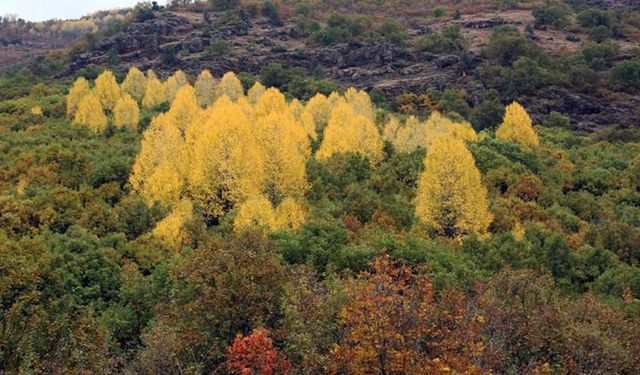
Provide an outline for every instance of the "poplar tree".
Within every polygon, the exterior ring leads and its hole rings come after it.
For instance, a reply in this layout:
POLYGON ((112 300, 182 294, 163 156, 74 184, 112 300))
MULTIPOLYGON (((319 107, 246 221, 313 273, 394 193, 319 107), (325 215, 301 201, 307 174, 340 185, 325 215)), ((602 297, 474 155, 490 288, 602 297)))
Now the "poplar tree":
POLYGON ((114 75, 111 71, 105 71, 96 79, 95 84, 94 93, 101 103, 104 110, 109 111, 113 110, 117 101, 122 94, 121 90, 114 75))
POLYGON ((262 95, 266 92, 267 88, 259 82, 257 82, 248 90, 247 95, 249 102, 253 104, 256 104, 262 95))
POLYGON ((178 128, 169 121, 166 114, 162 114, 153 119, 149 127, 144 133, 140 149, 133 166, 130 182, 134 190, 150 205, 158 202, 164 207, 171 207, 182 199, 184 191, 184 174, 181 169, 187 168, 186 162, 182 157, 184 150, 184 141, 178 128))
POLYGON ((275 214, 271 203, 266 197, 259 195, 249 199, 241 204, 234 219, 234 230, 239 231, 245 228, 254 227, 259 227, 266 230, 270 230, 275 227, 276 223, 275 214))
POLYGON ((518 102, 514 102, 508 106, 507 106, 504 118, 502 123, 496 131, 496 138, 502 140, 514 142, 526 147, 535 147, 539 145, 539 138, 533 127, 531 118, 523 107, 518 102))
POLYGON ((181 87, 172 103, 170 110, 167 112, 168 120, 172 122, 174 126, 180 130, 181 134, 184 134, 187 128, 200 114, 202 110, 201 109, 197 102, 196 95, 194 88, 190 85, 186 85, 181 87))
POLYGON ((316 155, 318 159, 325 160, 335 154, 353 152, 368 157, 372 165, 378 164, 382 160, 383 154, 383 142, 378 130, 371 120, 363 115, 354 113, 353 108, 342 99, 333 110, 327 126, 324 131, 324 137, 321 145, 316 155))
POLYGON ((91 93, 91 89, 87 80, 83 77, 79 77, 74 83, 69 92, 66 99, 67 109, 67 114, 69 118, 73 118, 80 103, 83 98, 91 93))
POLYGON ((224 74, 220 82, 220 91, 222 95, 226 95, 234 101, 238 100, 240 97, 244 96, 244 89, 240 81, 234 73, 230 71, 224 74))
POLYGON ((264 161, 252 130, 252 125, 240 106, 223 96, 209 109, 203 125, 187 129, 187 144, 190 152, 188 174, 189 191, 195 202, 209 217, 219 218, 235 206, 260 193, 264 182, 264 161))
POLYGON ((114 117, 114 125, 117 127, 126 127, 133 131, 137 129, 139 122, 140 112, 137 104, 135 100, 129 95, 125 94, 117 101, 113 111, 114 117))
POLYGON ((205 108, 212 104, 217 97, 219 96, 218 87, 216 80, 208 70, 205 70, 201 72, 196 81, 195 86, 196 97, 199 105, 203 108, 205 108))
POLYGON ((147 79, 143 73, 136 67, 133 67, 129 69, 128 73, 123 82, 121 86, 122 90, 126 93, 130 95, 135 101, 139 103, 143 100, 146 90, 147 79))
POLYGON ((419 180, 415 202, 416 206, 416 216, 423 222, 434 229, 438 234, 453 238, 458 238, 473 234, 484 235, 492 219, 488 206, 486 188, 482 185, 480 173, 475 164, 473 156, 467 149, 463 141, 446 136, 442 136, 434 141, 429 149, 425 159, 425 169, 419 180))
POLYGON ((104 131, 107 126, 107 118, 105 114, 100 101, 95 95, 89 94, 82 99, 79 104, 74 119, 74 123, 88 126, 93 132, 98 133, 104 131))
POLYGON ((146 87, 145 92, 142 103, 143 107, 149 109, 159 105, 167 101, 163 85, 151 70, 147 72, 148 78, 146 87))

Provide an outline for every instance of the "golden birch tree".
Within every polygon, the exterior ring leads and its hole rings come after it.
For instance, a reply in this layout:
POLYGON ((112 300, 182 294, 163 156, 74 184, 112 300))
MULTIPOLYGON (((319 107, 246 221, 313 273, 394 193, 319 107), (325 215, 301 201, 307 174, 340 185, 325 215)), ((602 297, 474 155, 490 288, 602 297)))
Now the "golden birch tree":
POLYGON ((129 69, 128 73, 123 82, 121 86, 122 91, 130 95, 135 101, 139 103, 143 100, 146 90, 147 79, 143 73, 136 67, 133 67, 129 69))
POLYGON ((203 70, 199 75, 196 81, 195 86, 196 97, 199 105, 203 108, 205 108, 212 104, 219 95, 218 89, 218 85, 215 79, 212 75, 208 70, 203 70))
POLYGON ((74 83, 71 88, 68 94, 66 99, 67 109, 67 114, 69 118, 73 118, 80 103, 83 98, 91 93, 91 89, 87 80, 83 77, 79 77, 74 83))
POLYGON ((514 102, 507 107, 503 121, 496 131, 496 138, 502 140, 514 142, 526 147, 535 147, 539 145, 539 138, 533 127, 531 118, 523 107, 518 102, 514 102))
POLYGON ((95 82, 94 93, 101 103, 104 110, 110 111, 114 108, 117 101, 120 97, 122 93, 115 77, 111 71, 105 71, 99 75, 95 82))
POLYGON ((88 126, 93 132, 98 133, 103 132, 107 126, 107 118, 105 114, 100 101, 95 95, 89 94, 82 99, 79 104, 74 119, 74 123, 88 126))
POLYGON ((244 89, 241 82, 234 73, 230 71, 224 74, 220 82, 220 91, 221 95, 226 95, 234 101, 238 100, 238 98, 244 96, 244 89))
POLYGON ((117 101, 113 111, 114 119, 114 125, 117 127, 126 127, 133 131, 136 131, 139 123, 140 112, 136 101, 129 95, 125 94, 117 101))

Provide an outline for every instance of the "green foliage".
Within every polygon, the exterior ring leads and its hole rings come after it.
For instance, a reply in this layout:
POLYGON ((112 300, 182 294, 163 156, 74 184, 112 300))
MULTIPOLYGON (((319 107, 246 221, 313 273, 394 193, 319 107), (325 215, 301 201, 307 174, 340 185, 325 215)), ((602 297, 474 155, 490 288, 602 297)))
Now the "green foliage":
POLYGON ((448 53, 454 53, 462 51, 464 48, 464 40, 459 26, 449 26, 442 31, 422 38, 418 41, 416 46, 418 50, 435 54, 448 53))
POLYGON ((636 93, 640 92, 640 59, 636 59, 624 61, 617 64, 615 66, 611 73, 611 79, 616 87, 621 91, 632 93, 636 93))
POLYGON ((509 26, 500 26, 494 30, 488 45, 483 52, 485 54, 489 57, 494 59, 504 66, 509 66, 521 57, 526 57, 532 55, 534 48, 529 41, 524 38, 516 28, 509 26))
POLYGON ((229 40, 223 39, 214 39, 206 50, 207 57, 214 59, 221 59, 227 57, 231 53, 232 49, 232 44, 229 40))
POLYGON ((391 20, 387 20, 378 27, 376 31, 382 41, 388 44, 402 48, 406 46, 406 43, 409 37, 407 32, 403 25, 396 21, 391 20))
POLYGON ((365 20, 359 17, 353 17, 333 12, 327 20, 327 26, 324 28, 313 32, 310 36, 310 41, 313 43, 323 45, 330 45, 349 42, 364 34, 367 27, 365 20))
POLYGON ((532 13, 535 19, 535 25, 538 27, 547 26, 547 25, 557 29, 564 29, 568 24, 569 9, 562 2, 554 0, 546 0, 543 6, 533 9, 532 13))

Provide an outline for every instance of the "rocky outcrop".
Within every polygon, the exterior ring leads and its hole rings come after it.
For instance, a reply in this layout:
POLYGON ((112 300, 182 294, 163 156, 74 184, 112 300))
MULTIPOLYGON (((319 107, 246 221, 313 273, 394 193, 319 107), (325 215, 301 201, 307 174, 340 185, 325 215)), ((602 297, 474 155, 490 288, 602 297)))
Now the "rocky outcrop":
MULTIPOLYGON (((409 92, 421 93, 428 89, 454 88, 464 90, 470 106, 477 105, 482 99, 485 88, 480 80, 473 74, 464 74, 472 68, 487 63, 475 54, 434 54, 410 51, 378 42, 357 42, 323 47, 306 45, 302 39, 292 39, 289 33, 291 25, 275 27, 263 19, 226 19, 224 14, 213 14, 208 24, 194 15, 185 18, 176 12, 156 12, 153 19, 142 22, 134 22, 121 32, 100 42, 89 52, 74 56, 65 75, 70 76, 86 65, 106 65, 115 49, 123 63, 111 68, 123 74, 132 64, 142 69, 152 68, 160 75, 166 77, 179 67, 194 78, 202 69, 208 69, 218 77, 230 70, 258 75, 262 68, 272 62, 277 62, 286 67, 301 67, 310 72, 321 70, 324 76, 342 85, 366 89, 378 88, 391 98, 409 92), (231 42, 233 51, 221 56, 213 56, 206 51, 207 46, 220 38, 231 42), (179 53, 178 66, 164 66, 161 60, 161 51, 171 47, 179 53)), ((520 98, 539 124, 549 112, 556 111, 572 116, 574 127, 587 132, 612 124, 635 125, 636 108, 640 108, 639 98, 630 96, 612 98, 576 93, 558 86, 551 86, 537 91, 534 95, 520 98)), ((466 20, 464 27, 474 29, 492 28, 514 22, 499 18, 466 20)), ((432 31, 423 27, 415 32, 419 36, 432 31)))

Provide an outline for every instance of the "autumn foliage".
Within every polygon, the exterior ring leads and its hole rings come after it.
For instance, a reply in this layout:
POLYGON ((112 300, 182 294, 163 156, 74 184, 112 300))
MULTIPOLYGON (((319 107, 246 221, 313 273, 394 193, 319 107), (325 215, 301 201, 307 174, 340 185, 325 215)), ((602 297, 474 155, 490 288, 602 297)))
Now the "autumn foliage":
POLYGON ((465 310, 464 296, 456 292, 450 292, 441 297, 436 297, 433 285, 426 276, 414 275, 410 268, 395 264, 387 255, 374 260, 372 274, 364 273, 354 284, 354 297, 342 311, 339 318, 344 331, 344 340, 334 351, 334 373, 365 374, 448 374, 452 373, 485 374, 474 361, 482 354, 484 346, 479 335, 479 330, 485 318, 465 310))
POLYGON ((232 374, 243 375, 284 375, 288 374, 290 365, 286 359, 274 346, 272 341, 268 336, 268 331, 265 329, 256 329, 250 335, 245 337, 241 335, 237 336, 228 350, 226 365, 232 374))

